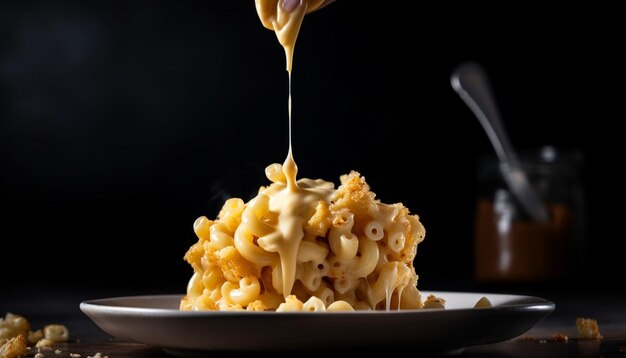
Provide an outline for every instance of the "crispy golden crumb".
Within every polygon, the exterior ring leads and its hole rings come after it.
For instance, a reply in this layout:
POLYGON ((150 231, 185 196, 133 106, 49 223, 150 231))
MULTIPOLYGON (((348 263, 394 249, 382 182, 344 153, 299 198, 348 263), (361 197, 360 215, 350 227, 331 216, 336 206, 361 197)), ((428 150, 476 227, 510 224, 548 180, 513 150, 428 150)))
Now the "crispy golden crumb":
POLYGON ((219 250, 218 255, 218 264, 223 272, 225 277, 230 281, 238 282, 242 278, 251 276, 258 277, 260 273, 257 267, 252 263, 244 259, 235 247, 231 246, 219 250))
POLYGON ((332 215, 333 215, 332 220, 332 225, 336 227, 340 227, 346 223, 346 216, 350 214, 348 209, 343 208, 335 211, 332 215))
POLYGON ((256 300, 247 305, 246 311, 263 311, 268 309, 268 308, 263 302, 259 300, 256 300))
POLYGON ((445 307, 445 302, 446 302, 443 298, 437 297, 432 294, 428 296, 424 302, 423 308, 428 309, 444 309, 445 307))
POLYGON ((15 358, 21 356, 28 355, 26 340, 23 334, 19 334, 19 335, 10 339, 0 347, 0 358, 15 358))
POLYGON ((599 340, 603 338, 599 331, 599 327, 597 322, 595 319, 587 318, 576 318, 576 325, 578 332, 578 339, 592 339, 599 340))
POLYGON ((568 340, 568 336, 562 333, 557 332, 553 335, 553 339, 557 342, 562 342, 567 343, 569 339, 568 340))
POLYGON ((424 240, 426 232, 424 227, 419 220, 419 216, 416 215, 410 216, 407 208, 400 203, 393 205, 399 208, 403 216, 407 217, 411 225, 407 226, 404 228, 407 241, 402 252, 402 261, 412 266, 414 258, 415 258, 418 244, 424 240))
POLYGON ((331 211, 336 211, 343 208, 348 208, 356 214, 366 213, 372 210, 375 194, 370 191, 369 185, 365 182, 365 178, 360 176, 360 172, 352 171, 347 175, 342 175, 340 178, 342 184, 337 191, 335 201, 331 206, 331 211))
POLYGON ((185 254, 184 258, 196 271, 202 269, 198 264, 205 252, 204 245, 205 241, 199 241, 191 246, 185 254))

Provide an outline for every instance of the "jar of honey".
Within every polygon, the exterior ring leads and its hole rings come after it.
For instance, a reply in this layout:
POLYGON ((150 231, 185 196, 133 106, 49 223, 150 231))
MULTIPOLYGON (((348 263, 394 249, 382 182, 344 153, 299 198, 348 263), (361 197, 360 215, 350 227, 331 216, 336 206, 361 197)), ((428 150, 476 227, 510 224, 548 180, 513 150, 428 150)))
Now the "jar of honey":
POLYGON ((565 153, 548 146, 533 153, 524 153, 520 158, 523 168, 531 183, 542 199, 549 214, 549 219, 545 222, 532 219, 508 188, 500 171, 500 165, 496 158, 483 158, 478 165, 478 182, 479 186, 475 222, 474 249, 474 266, 475 278, 482 282, 497 282, 544 281, 563 279, 574 274, 576 270, 575 262, 584 254, 584 232, 585 228, 584 203, 581 176, 582 154, 572 152, 565 153))

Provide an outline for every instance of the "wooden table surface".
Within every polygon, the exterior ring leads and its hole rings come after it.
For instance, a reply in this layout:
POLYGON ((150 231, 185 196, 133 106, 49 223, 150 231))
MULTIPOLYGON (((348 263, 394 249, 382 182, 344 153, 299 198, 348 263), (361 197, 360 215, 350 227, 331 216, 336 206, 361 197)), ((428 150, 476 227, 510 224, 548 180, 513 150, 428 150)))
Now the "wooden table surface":
MULTIPOLYGON (((468 347, 457 355, 460 357, 559 357, 563 356, 576 357, 626 357, 626 292, 567 292, 541 293, 533 292, 532 294, 553 300, 557 305, 555 311, 522 336, 508 341, 487 345, 468 347), (577 340, 575 322, 577 317, 586 317, 598 319, 603 340, 577 340), (563 342, 553 339, 554 333, 561 333, 569 337, 569 342, 563 342)), ((31 322, 33 327, 37 328, 50 323, 63 323, 70 329, 71 341, 42 352, 46 357, 69 357, 71 353, 80 354, 82 358, 94 355, 99 352, 110 357, 171 357, 159 349, 139 344, 117 340, 98 329, 77 307, 81 301, 100 297, 117 296, 122 294, 100 295, 64 291, 42 295, 34 295, 28 292, 8 294, 0 298, 0 315, 7 311, 25 315, 31 322), (61 350, 60 354, 55 354, 56 349, 61 350)), ((408 346, 404 347, 390 347, 388 351, 399 350, 407 348, 419 353, 419 347, 408 346)), ((234 355, 228 352, 211 352, 206 356, 215 357, 234 355)), ((522 294, 531 294, 528 292, 512 292, 522 294)))

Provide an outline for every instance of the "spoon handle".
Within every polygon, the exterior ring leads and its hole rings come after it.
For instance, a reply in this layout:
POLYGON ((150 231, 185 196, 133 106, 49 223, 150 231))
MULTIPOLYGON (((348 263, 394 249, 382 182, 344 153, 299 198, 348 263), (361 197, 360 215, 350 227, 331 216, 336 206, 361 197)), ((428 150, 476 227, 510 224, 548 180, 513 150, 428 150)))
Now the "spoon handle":
POLYGON ((482 66, 475 63, 465 63, 457 68, 453 73, 451 80, 452 87, 459 95, 472 111, 479 120, 494 147, 497 155, 501 162, 507 162, 516 166, 519 162, 502 122, 498 108, 495 102, 487 76, 482 66))
POLYGON ((543 203, 527 177, 512 146, 503 124, 485 72, 480 65, 473 63, 467 63, 458 67, 451 76, 451 85, 479 120, 490 140, 500 161, 500 170, 511 191, 519 201, 522 206, 533 219, 546 222, 549 216, 543 203))

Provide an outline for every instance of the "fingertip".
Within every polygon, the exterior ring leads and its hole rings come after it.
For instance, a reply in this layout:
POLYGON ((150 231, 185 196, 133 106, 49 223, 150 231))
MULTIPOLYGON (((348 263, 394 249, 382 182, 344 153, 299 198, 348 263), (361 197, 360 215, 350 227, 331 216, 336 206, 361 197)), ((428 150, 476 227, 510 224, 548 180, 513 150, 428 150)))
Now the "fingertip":
POLYGON ((300 5, 301 1, 302 0, 282 0, 282 6, 284 10, 288 12, 292 12, 294 10, 300 5))

